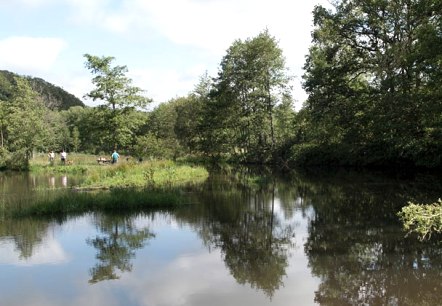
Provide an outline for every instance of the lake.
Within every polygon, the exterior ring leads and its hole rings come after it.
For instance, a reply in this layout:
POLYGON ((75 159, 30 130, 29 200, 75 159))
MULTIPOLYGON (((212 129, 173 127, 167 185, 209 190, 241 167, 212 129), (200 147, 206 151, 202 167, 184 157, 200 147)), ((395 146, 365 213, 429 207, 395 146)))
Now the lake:
MULTIPOLYGON (((1 305, 15 306, 40 305, 143 305, 147 306, 176 305, 440 305, 442 298, 442 238, 420 243, 414 236, 406 237, 396 214, 408 201, 423 203, 435 202, 442 194, 441 176, 419 173, 407 174, 338 170, 293 171, 289 174, 276 174, 266 169, 236 168, 212 170, 209 179, 202 185, 186 190, 192 204, 179 208, 139 212, 135 214, 114 214, 92 213, 55 219, 48 218, 0 219, 0 289, 1 305)), ((78 177, 6 173, 0 173, 0 205, 31 205, 36 198, 67 192, 82 179, 78 177)))

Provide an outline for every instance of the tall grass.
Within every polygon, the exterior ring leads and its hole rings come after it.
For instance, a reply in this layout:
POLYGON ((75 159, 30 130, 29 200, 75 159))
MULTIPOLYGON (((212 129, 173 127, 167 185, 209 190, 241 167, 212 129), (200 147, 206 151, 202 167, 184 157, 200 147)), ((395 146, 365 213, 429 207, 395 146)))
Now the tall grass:
POLYGON ((123 159, 117 164, 99 165, 96 160, 97 156, 81 154, 70 154, 67 160, 73 160, 72 164, 63 165, 57 159, 52 166, 47 159, 46 155, 41 155, 33 159, 31 166, 31 171, 47 173, 61 172, 66 173, 80 173, 85 176, 82 184, 59 194, 51 194, 31 204, 8 207, 0 205, 0 217, 40 215, 44 216, 83 213, 94 211, 127 211, 158 207, 169 207, 179 205, 187 202, 181 190, 190 184, 202 183, 208 176, 207 170, 202 167, 183 164, 179 165, 171 161, 148 161, 140 163, 127 161, 123 159))
POLYGON ((123 163, 106 167, 101 167, 89 169, 87 177, 80 187, 83 188, 104 188, 127 187, 148 187, 152 189, 157 188, 172 188, 184 186, 190 183, 198 183, 202 182, 208 177, 208 173, 206 169, 201 167, 188 165, 178 165, 171 161, 149 161, 143 163, 135 164, 127 163, 123 163))
POLYGON ((53 173, 86 173, 89 169, 101 166, 96 162, 97 156, 88 154, 76 153, 72 153, 68 155, 67 161, 66 165, 62 163, 58 154, 55 159, 51 164, 48 159, 47 154, 41 153, 35 156, 30 162, 30 172, 53 173))
POLYGON ((106 188, 143 187, 160 188, 181 186, 190 183, 195 183, 204 181, 208 176, 207 170, 203 167, 186 164, 177 164, 171 161, 165 160, 160 160, 148 161, 140 163, 126 160, 123 157, 119 163, 114 165, 110 164, 101 165, 97 163, 97 156, 77 153, 73 153, 68 156, 68 161, 73 163, 64 165, 57 158, 53 164, 50 164, 45 154, 40 154, 33 159, 30 166, 32 172, 53 173, 62 173, 83 174, 86 178, 79 188, 106 188))

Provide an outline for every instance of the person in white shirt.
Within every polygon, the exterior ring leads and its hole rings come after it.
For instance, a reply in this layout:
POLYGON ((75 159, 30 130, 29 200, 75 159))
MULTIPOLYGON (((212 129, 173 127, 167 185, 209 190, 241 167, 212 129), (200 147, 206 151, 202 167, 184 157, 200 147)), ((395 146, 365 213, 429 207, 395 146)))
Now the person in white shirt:
POLYGON ((61 160, 62 164, 65 164, 67 159, 67 153, 63 150, 61 153, 61 160))

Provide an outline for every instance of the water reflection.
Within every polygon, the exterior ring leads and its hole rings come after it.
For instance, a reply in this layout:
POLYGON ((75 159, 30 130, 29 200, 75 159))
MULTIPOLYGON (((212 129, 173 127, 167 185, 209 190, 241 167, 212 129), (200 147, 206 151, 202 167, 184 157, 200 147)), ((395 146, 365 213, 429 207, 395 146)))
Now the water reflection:
POLYGON ((66 175, 63 175, 61 178, 61 183, 63 187, 67 187, 68 185, 68 180, 66 175))
POLYGON ((202 204, 188 211, 188 216, 178 215, 178 217, 194 225, 205 245, 210 249, 219 249, 227 268, 239 284, 248 284, 253 288, 263 291, 267 296, 272 297, 277 289, 283 286, 283 278, 286 274, 291 250, 294 246, 293 239, 295 232, 294 224, 284 222, 284 215, 275 213, 275 202, 277 186, 275 181, 261 177, 262 182, 249 184, 250 176, 241 173, 237 176, 211 176, 197 197, 202 204))
POLYGON ((70 175, 68 180, 68 175, 37 174, 22 172, 0 172, 0 204, 2 208, 19 207, 24 207, 32 204, 39 200, 43 199, 54 198, 60 193, 65 192, 68 188, 77 184, 83 179, 81 176, 75 175, 70 175))
POLYGON ((436 305, 440 302, 442 286, 439 281, 442 270, 442 243, 434 242, 420 243, 413 237, 405 238, 395 212, 410 199, 427 200, 441 191, 440 181, 430 180, 426 175, 412 181, 398 177, 373 177, 369 175, 352 176, 350 181, 345 175, 338 176, 331 180, 327 178, 311 180, 307 179, 303 180, 307 190, 306 199, 313 208, 315 213, 308 227, 308 238, 305 244, 305 250, 313 274, 323 280, 315 293, 315 301, 321 305, 436 305))
MULTIPOLYGON (((132 215, 116 214, 95 214, 85 221, 89 226, 77 244, 82 254, 91 253, 87 260, 82 261, 81 269, 86 274, 81 280, 86 286, 90 283, 101 283, 84 290, 90 290, 117 283, 121 294, 132 295, 129 286, 122 278, 123 274, 135 275, 136 282, 152 285, 159 280, 144 272, 146 266, 161 264, 156 276, 161 275, 162 284, 170 284, 167 274, 175 275, 189 271, 178 267, 172 263, 192 262, 191 267, 198 266, 208 281, 223 285, 209 276, 212 269, 226 268, 228 279, 264 296, 265 301, 249 296, 244 301, 258 301, 256 305, 287 305, 298 301, 282 299, 299 288, 312 294, 310 304, 329 305, 437 305, 442 297, 440 279, 442 275, 442 242, 433 241, 421 243, 411 237, 405 238, 395 212, 408 201, 429 202, 442 194, 442 182, 440 178, 426 175, 402 176, 388 176, 370 173, 336 172, 293 173, 281 175, 244 168, 213 173, 205 184, 189 191, 194 204, 173 210, 132 215), (176 232, 192 231, 192 237, 187 233, 179 237, 204 242, 196 257, 189 256, 182 245, 189 241, 178 241, 176 232), (301 270, 309 286, 303 288, 296 273, 301 270), (153 214, 168 216, 167 221, 155 223, 153 214), (157 235, 162 229, 175 229, 174 235, 157 235), (214 264, 211 252, 220 258, 221 265, 214 264), (164 249, 158 250, 153 246, 159 238, 164 249), (154 253, 162 259, 152 262, 152 257, 145 258, 154 253), (208 257, 211 259, 196 263, 193 261, 208 257), (119 282, 104 282, 119 279, 119 282)), ((65 225, 67 220, 31 219, 0 220, 0 239, 12 242, 21 260, 31 260, 49 235, 65 225)), ((193 285, 180 287, 179 295, 191 295, 208 301, 219 292, 216 288, 198 291, 193 285)), ((65 239, 64 249, 74 243, 71 239, 65 239)), ((227 304, 237 304, 239 300, 226 299, 227 304)), ((178 287, 186 275, 180 275, 180 281, 175 282, 178 287)), ((177 303, 183 300, 181 296, 175 296, 177 303)), ((57 177, 56 184, 60 184, 62 177, 57 177)), ((68 222, 75 231, 78 226, 68 222)), ((0 242, 0 252, 5 251, 0 242)))
POLYGON ((33 255, 35 250, 42 242, 48 234, 49 222, 30 218, 25 219, 9 220, 8 219, 0 221, 0 238, 6 239, 11 242, 15 246, 15 250, 18 252, 19 256, 18 260, 25 260, 30 259, 33 255))
POLYGON ((91 276, 90 283, 96 283, 100 281, 119 279, 118 270, 122 273, 132 271, 131 259, 135 258, 135 250, 143 248, 149 240, 156 236, 146 227, 139 229, 134 225, 134 216, 117 215, 101 214, 97 214, 93 220, 100 234, 93 238, 88 238, 87 243, 92 246, 97 250, 96 258, 98 262, 90 271, 91 276))
POLYGON ((54 176, 50 176, 49 179, 49 187, 54 188, 55 188, 55 178, 54 176))

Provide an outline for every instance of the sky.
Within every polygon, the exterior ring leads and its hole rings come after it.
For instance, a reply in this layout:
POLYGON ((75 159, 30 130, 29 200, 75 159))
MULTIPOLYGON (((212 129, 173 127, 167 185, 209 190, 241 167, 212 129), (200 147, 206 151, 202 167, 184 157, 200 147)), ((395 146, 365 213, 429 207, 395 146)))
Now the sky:
POLYGON ((93 102, 83 97, 94 88, 91 82, 92 75, 86 67, 84 54, 115 57, 111 65, 128 66, 127 76, 133 80, 133 84, 145 90, 145 95, 153 99, 154 105, 191 93, 206 71, 211 78, 217 76, 221 60, 235 40, 253 38, 266 29, 275 38, 283 52, 290 75, 294 76, 293 93, 296 109, 300 108, 307 97, 301 86, 304 61, 311 43, 312 11, 315 5, 329 6, 328 0, 47 0, 0 0, 0 70, 6 70, 22 75, 38 77, 62 88, 78 97, 87 105, 94 106, 93 102))

